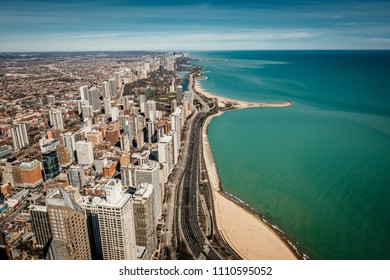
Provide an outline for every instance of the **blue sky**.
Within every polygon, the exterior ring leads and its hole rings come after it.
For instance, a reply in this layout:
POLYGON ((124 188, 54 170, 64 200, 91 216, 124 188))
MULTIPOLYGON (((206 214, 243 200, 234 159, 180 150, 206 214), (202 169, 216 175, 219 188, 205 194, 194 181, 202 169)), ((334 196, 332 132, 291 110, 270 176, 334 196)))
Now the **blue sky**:
POLYGON ((232 0, 198 1, 104 0, 77 1, 33 0, 0 0, 0 51, 67 51, 90 50, 218 50, 241 49, 390 49, 390 1, 325 1, 309 0, 305 1, 279 0, 265 1, 253 0, 230 1, 232 0))

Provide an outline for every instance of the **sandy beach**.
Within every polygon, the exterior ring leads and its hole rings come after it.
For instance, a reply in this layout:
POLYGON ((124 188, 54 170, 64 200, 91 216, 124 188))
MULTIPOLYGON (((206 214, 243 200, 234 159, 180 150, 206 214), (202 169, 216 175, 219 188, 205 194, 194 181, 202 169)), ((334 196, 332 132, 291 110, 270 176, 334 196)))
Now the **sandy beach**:
MULTIPOLYGON (((208 117, 204 125, 202 134, 204 158, 212 190, 215 212, 216 222, 219 232, 228 243, 243 259, 254 260, 268 259, 271 260, 291 260, 298 259, 291 247, 287 243, 270 225, 263 221, 256 215, 225 196, 224 196, 220 187, 220 181, 212 152, 209 144, 207 132, 208 124, 213 117, 221 115, 220 111, 218 114, 208 117)), ((227 103, 235 103, 234 109, 242 109, 256 107, 282 107, 291 106, 292 102, 288 101, 275 104, 246 102, 212 95, 201 88, 199 81, 195 80, 194 87, 195 91, 209 98, 216 98, 221 107, 227 103)))
POLYGON ((223 108, 224 107, 228 104, 233 104, 235 109, 255 108, 256 107, 287 107, 292 105, 293 103, 292 102, 288 100, 277 103, 262 103, 250 102, 224 97, 214 95, 204 90, 200 84, 200 81, 197 79, 195 79, 194 88, 194 90, 207 98, 213 99, 217 99, 218 105, 223 108))

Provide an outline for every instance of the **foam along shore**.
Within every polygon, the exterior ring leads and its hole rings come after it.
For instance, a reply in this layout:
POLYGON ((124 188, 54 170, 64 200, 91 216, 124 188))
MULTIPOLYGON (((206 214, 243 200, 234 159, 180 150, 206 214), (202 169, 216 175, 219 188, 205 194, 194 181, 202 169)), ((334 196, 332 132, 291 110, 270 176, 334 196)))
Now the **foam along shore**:
MULTIPOLYGON (((207 129, 211 119, 214 117, 223 114, 220 111, 218 114, 208 117, 204 125, 202 133, 203 151, 205 163, 212 191, 217 228, 222 236, 228 243, 243 259, 254 260, 276 260, 280 259, 285 260, 293 260, 298 258, 293 249, 288 244, 287 240, 283 239, 272 227, 246 208, 241 206, 224 194, 220 187, 220 180, 208 139, 207 129)), ((193 87, 195 91, 209 98, 215 98, 222 103, 230 103, 234 102, 236 105, 235 109, 242 109, 254 107, 282 107, 291 106, 292 102, 286 102, 278 104, 254 103, 241 101, 212 95, 202 89, 196 80, 193 87)))

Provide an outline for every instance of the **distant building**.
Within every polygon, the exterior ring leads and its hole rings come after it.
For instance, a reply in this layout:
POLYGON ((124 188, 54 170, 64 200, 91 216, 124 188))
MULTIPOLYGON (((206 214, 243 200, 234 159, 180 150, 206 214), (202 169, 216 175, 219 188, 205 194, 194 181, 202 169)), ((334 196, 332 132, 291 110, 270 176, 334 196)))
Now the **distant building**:
POLYGON ((66 146, 62 145, 58 145, 56 149, 57 149, 58 159, 59 157, 59 163, 61 167, 66 167, 70 165, 73 161, 71 154, 69 150, 66 146))
POLYGON ((20 171, 22 186, 30 188, 34 188, 41 184, 43 182, 41 164, 38 160, 35 159, 30 162, 22 162, 20 165, 20 171))
POLYGON ((92 142, 84 141, 77 141, 76 143, 76 147, 77 159, 79 164, 85 164, 90 165, 94 162, 93 151, 92 142))
POLYGON ((71 157, 73 159, 75 158, 76 144, 76 142, 75 135, 69 132, 63 135, 63 141, 68 150, 71 157))
POLYGON ((11 133, 13 142, 13 146, 14 150, 19 150, 29 145, 29 141, 26 128, 26 124, 20 124, 13 126, 11 129, 11 133))
POLYGON ((59 175, 61 170, 58 158, 57 152, 56 150, 48 152, 42 153, 42 162, 44 174, 44 177, 45 181, 52 179, 58 176, 59 175))
POLYGON ((86 185, 86 180, 83 168, 80 166, 71 166, 68 171, 68 174, 69 184, 74 187, 79 189, 83 189, 81 188, 86 185))
POLYGON ((88 86, 84 85, 85 86, 82 86, 78 89, 80 89, 80 96, 81 100, 87 100, 88 98, 88 86))
POLYGON ((86 219, 84 212, 81 208, 70 196, 70 195, 61 188, 58 188, 47 196, 46 201, 47 209, 50 223, 52 238, 67 246, 70 244, 74 255, 71 259, 82 260, 89 260, 91 257, 88 234, 86 219))
POLYGON ((64 125, 63 118, 61 110, 57 109, 53 109, 49 110, 49 117, 50 125, 55 128, 61 130, 63 130, 64 129, 64 125))
POLYGON ((115 98, 117 95, 116 80, 113 78, 112 78, 108 80, 109 86, 110 97, 113 98, 115 98))
POLYGON ((89 103, 92 107, 92 109, 94 112, 99 111, 101 110, 100 105, 99 93, 97 88, 95 87, 92 88, 88 90, 87 99, 89 103))
POLYGON ((8 157, 8 156, 12 155, 13 151, 12 147, 9 145, 5 145, 0 147, 0 158, 8 157))
POLYGON ((112 98, 111 97, 110 89, 109 87, 109 83, 106 81, 105 80, 102 84, 102 95, 104 99, 112 98))

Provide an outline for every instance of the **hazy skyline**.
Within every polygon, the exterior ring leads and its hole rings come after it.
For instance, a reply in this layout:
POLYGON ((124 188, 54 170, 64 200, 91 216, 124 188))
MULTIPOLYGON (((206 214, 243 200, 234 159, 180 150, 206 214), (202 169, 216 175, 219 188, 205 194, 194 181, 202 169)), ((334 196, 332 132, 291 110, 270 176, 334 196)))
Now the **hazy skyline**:
POLYGON ((281 0, 264 3, 260 1, 201 1, 197 2, 179 1, 125 1, 121 0, 101 1, 65 1, 43 0, 35 1, 3 0, 0 4, 0 51, 63 51, 106 50, 219 50, 242 49, 390 49, 390 1, 295 1, 281 0))

